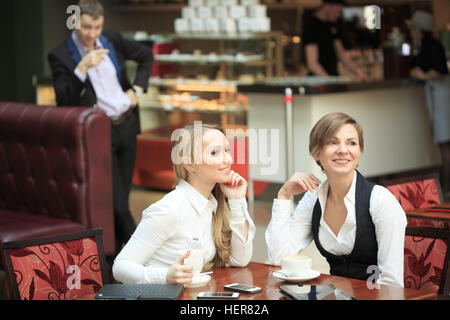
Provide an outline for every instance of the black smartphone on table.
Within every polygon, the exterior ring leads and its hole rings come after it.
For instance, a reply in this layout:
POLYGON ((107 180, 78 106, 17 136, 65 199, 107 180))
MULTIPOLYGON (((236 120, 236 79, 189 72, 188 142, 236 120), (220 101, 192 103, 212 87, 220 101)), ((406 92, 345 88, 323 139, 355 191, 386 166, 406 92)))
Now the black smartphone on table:
POLYGON ((224 286, 224 289, 230 291, 249 294, 257 293, 262 291, 262 288, 254 286, 237 283, 232 283, 234 284, 229 284, 224 286))
POLYGON ((197 295, 197 299, 238 299, 239 295, 239 293, 233 292, 201 292, 197 295))

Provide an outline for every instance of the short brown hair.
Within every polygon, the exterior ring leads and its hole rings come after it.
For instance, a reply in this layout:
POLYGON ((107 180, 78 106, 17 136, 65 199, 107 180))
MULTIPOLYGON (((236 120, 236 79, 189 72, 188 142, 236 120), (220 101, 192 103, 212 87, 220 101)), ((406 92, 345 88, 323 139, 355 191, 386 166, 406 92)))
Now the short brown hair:
MULTIPOLYGON (((345 124, 351 124, 354 126, 358 133, 359 144, 361 152, 362 152, 364 148, 364 144, 363 131, 360 125, 353 118, 346 114, 339 112, 331 113, 324 116, 315 124, 311 131, 309 139, 309 151, 312 156, 316 156, 320 151, 327 141, 334 136, 337 131, 345 124)), ((323 169, 319 161, 317 161, 318 165, 323 169)))
POLYGON ((80 8, 80 14, 86 14, 90 16, 95 19, 98 19, 99 17, 104 15, 104 10, 102 4, 97 0, 80 0, 78 4, 80 8))

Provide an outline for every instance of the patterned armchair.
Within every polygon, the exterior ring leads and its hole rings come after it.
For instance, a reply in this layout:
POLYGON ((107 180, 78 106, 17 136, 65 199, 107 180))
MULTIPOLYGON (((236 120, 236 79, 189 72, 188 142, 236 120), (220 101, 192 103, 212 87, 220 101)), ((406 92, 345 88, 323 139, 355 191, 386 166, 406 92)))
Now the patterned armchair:
POLYGON ((102 229, 93 229, 80 232, 37 239, 6 242, 1 245, 1 254, 5 271, 9 299, 34 300, 70 300, 75 299, 98 292, 104 284, 109 283, 109 277, 107 271, 102 239, 102 229))
MULTIPOLYGON (((448 269, 450 232, 443 222, 426 219, 408 218, 408 225, 406 229, 404 252, 404 285, 408 288, 420 289, 432 291, 436 293, 448 295, 449 290, 450 274, 448 269)), ((435 206, 441 204, 443 198, 440 186, 439 179, 437 174, 431 174, 426 176, 392 180, 382 182, 395 196, 405 211, 421 208, 425 208, 435 206)))
MULTIPOLYGON (((441 189, 439 179, 437 174, 428 174, 430 175, 419 177, 414 177, 383 181, 382 183, 397 199, 405 211, 421 208, 425 208, 440 205, 443 198, 441 189)), ((408 218, 408 226, 426 226, 431 227, 444 228, 444 223, 430 220, 408 218)))
POLYGON ((402 179, 390 180, 384 181, 383 185, 393 193, 402 206, 405 211, 420 208, 429 207, 440 204, 443 199, 438 176, 434 174, 421 177, 420 178, 414 177, 402 179))
POLYGON ((404 286, 408 288, 428 290, 448 297, 450 292, 450 272, 449 268, 450 250, 450 230, 422 227, 407 227, 406 229, 404 259, 404 286))

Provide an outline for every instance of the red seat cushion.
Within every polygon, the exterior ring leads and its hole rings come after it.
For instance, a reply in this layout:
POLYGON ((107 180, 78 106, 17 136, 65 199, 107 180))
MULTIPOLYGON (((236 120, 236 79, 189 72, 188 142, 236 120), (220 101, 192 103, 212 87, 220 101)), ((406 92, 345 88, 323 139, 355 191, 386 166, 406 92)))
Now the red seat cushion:
POLYGON ((13 211, 1 210, 0 213, 0 224, 3 228, 0 228, 0 242, 14 241, 41 237, 45 236, 76 232, 86 230, 86 227, 78 223, 71 220, 43 216, 13 211))

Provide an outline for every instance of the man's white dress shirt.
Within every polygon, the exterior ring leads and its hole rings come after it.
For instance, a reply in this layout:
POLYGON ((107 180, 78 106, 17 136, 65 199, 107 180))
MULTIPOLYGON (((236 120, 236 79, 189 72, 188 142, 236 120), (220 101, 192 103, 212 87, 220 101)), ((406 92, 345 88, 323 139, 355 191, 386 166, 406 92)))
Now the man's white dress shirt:
MULTIPOLYGON (((279 265, 283 256, 291 254, 297 254, 308 246, 313 239, 312 226, 312 216, 314 207, 318 198, 322 209, 319 230, 319 242, 326 251, 338 256, 351 254, 354 246, 356 234, 356 217, 355 202, 356 180, 357 175, 355 171, 352 184, 344 200, 347 211, 347 215, 337 237, 324 220, 324 214, 329 187, 328 180, 320 185, 318 190, 314 192, 307 191, 299 202, 292 216, 292 202, 288 200, 282 200, 274 199, 271 220, 265 234, 269 259, 272 264, 279 265)), ((375 185, 371 194, 369 211, 374 224, 378 246, 377 262, 380 273, 377 283, 399 286, 403 287, 404 245, 405 230, 407 222, 405 213, 401 206, 392 193, 382 186, 375 185)))
MULTIPOLYGON (((125 92, 124 92, 117 76, 117 72, 108 54, 104 54, 104 60, 98 65, 89 69, 87 72, 89 76, 97 98, 97 106, 106 113, 109 117, 113 119, 117 118, 124 113, 130 108, 131 102, 125 92)), ((72 33, 72 38, 82 58, 89 54, 89 50, 79 41, 74 30, 72 33)), ((73 71, 82 83, 86 81, 87 75, 83 75, 76 69, 73 71)), ((97 37, 95 46, 95 50, 104 49, 104 48, 101 42, 97 37)))
MULTIPOLYGON (((113 274, 115 279, 123 283, 165 283, 167 270, 179 257, 178 251, 186 248, 186 244, 196 238, 200 242, 206 264, 214 259, 216 251, 213 239, 212 226, 212 219, 217 207, 217 200, 211 195, 208 200, 186 181, 182 180, 177 184, 176 189, 167 194, 164 198, 144 210, 142 218, 136 230, 129 241, 116 258, 113 267, 113 274)), ((228 263, 232 266, 245 266, 251 261, 253 250, 253 240, 255 233, 255 226, 248 212, 246 198, 240 199, 229 199, 228 203, 231 211, 230 226, 232 232, 230 257, 228 263), (245 235, 244 224, 247 219, 249 226, 247 239, 245 235)))

